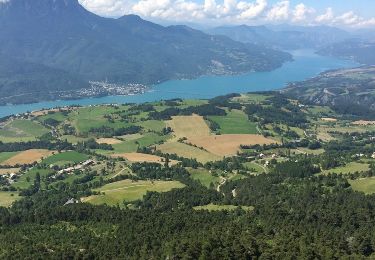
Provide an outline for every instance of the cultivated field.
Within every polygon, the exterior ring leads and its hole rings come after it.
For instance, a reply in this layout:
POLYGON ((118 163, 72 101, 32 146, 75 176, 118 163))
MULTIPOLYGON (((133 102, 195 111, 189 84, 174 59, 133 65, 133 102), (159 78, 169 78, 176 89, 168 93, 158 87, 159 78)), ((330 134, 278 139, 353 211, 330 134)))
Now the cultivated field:
POLYGON ((0 175, 4 175, 12 173, 18 173, 20 169, 21 168, 8 168, 4 169, 0 169, 0 175))
POLYGON ((102 204, 115 205, 119 204, 121 207, 123 201, 128 202, 141 199, 148 191, 162 192, 166 192, 171 190, 175 188, 182 188, 185 186, 183 184, 177 181, 137 181, 125 180, 105 185, 101 188, 94 190, 105 193, 104 195, 96 195, 88 197, 82 199, 83 202, 88 202, 97 205, 102 204))
POLYGON ((199 136, 203 137, 205 136, 209 136, 211 132, 208 126, 202 116, 194 115, 190 116, 176 116, 171 118, 173 119, 169 121, 168 120, 167 125, 173 129, 174 133, 174 134, 177 138, 186 137, 192 137, 199 136))
POLYGON ((189 142, 199 147, 203 147, 206 150, 216 155, 223 156, 235 155, 240 149, 240 145, 254 145, 259 144, 259 145, 276 143, 276 141, 265 137, 261 135, 243 134, 229 134, 227 135, 221 135, 200 137, 196 137, 188 138, 188 142, 189 142))
POLYGON ((18 154, 20 152, 0 152, 0 165, 5 161, 6 161, 12 157, 18 154))
POLYGON ((252 122, 249 121, 247 116, 243 111, 237 110, 231 110, 233 111, 228 111, 226 116, 209 116, 208 118, 213 121, 217 123, 220 127, 218 131, 222 134, 254 134, 258 133, 257 129, 255 128, 257 127, 256 123, 252 122))
POLYGON ((96 140, 97 143, 102 144, 111 144, 109 145, 118 144, 122 142, 122 141, 118 139, 114 138, 100 138, 96 140))
POLYGON ((217 161, 221 159, 221 157, 219 156, 189 145, 182 143, 176 142, 170 141, 172 142, 167 142, 161 145, 157 146, 157 150, 158 150, 164 153, 175 154, 176 154, 182 157, 189 158, 193 158, 200 162, 205 163, 211 161, 217 161))
POLYGON ((53 154, 53 151, 51 151, 43 149, 33 149, 25 151, 19 153, 12 157, 2 163, 4 165, 9 165, 11 166, 19 164, 20 165, 26 164, 30 164, 36 161, 40 161, 43 158, 45 158, 53 154))
MULTIPOLYGON (((112 157, 114 157, 119 158, 117 157, 123 158, 131 162, 140 162, 157 163, 164 164, 165 160, 165 158, 153 155, 140 153, 124 153, 122 154, 113 154, 112 157)), ((170 164, 173 165, 178 163, 178 161, 172 160, 170 160, 170 164)))

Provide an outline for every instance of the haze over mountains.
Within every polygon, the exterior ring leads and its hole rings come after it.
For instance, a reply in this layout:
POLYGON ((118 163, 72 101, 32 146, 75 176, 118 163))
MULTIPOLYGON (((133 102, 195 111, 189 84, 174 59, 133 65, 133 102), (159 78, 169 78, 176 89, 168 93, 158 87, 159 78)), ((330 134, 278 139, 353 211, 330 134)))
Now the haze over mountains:
POLYGON ((254 26, 241 25, 239 26, 234 26, 218 27, 207 31, 212 34, 228 36, 234 40, 246 43, 258 44, 281 49, 288 50, 304 48, 309 48, 316 49, 351 38, 351 34, 343 30, 337 28, 326 26, 316 26, 306 27, 302 26, 280 25, 254 26))
POLYGON ((212 36, 185 26, 173 26, 165 27, 143 20, 139 16, 130 15, 115 19, 100 17, 86 10, 75 0, 11 0, 0 5, 0 53, 1 57, 0 70, 0 95, 20 95, 31 92, 62 91, 87 87, 89 81, 105 81, 122 84, 133 83, 151 84, 170 79, 197 77, 206 74, 226 74, 270 70, 280 66, 284 62, 291 59, 290 54, 251 44, 243 44, 222 36, 212 36))

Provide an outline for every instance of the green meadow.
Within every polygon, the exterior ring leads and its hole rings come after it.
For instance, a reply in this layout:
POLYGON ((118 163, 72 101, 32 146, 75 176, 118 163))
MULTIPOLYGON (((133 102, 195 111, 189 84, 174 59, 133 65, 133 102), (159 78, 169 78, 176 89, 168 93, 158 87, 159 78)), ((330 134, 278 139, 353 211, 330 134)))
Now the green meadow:
POLYGON ((69 151, 67 152, 59 153, 51 156, 43 160, 42 163, 46 164, 47 165, 56 165, 61 166, 69 164, 73 164, 81 162, 86 160, 90 157, 86 155, 75 151, 69 151))
POLYGON ((84 202, 88 202, 96 205, 105 204, 113 206, 118 205, 123 206, 122 201, 129 202, 137 200, 142 199, 145 194, 149 191, 160 192, 166 192, 176 188, 183 188, 185 185, 177 181, 137 181, 125 180, 122 181, 111 183, 104 186, 95 190, 95 191, 103 193, 102 195, 94 195, 83 199, 84 202))
POLYGON ((348 180, 353 190, 361 192, 363 192, 366 194, 374 194, 375 192, 375 177, 371 177, 373 178, 365 178, 353 180, 348 180))
POLYGON ((208 118, 213 121, 217 123, 220 127, 221 128, 217 131, 223 134, 257 134, 258 132, 256 127, 256 123, 249 121, 246 114, 242 111, 236 110, 231 110, 233 111, 228 111, 226 116, 209 116, 208 118))
POLYGON ((11 121, 7 124, 0 128, 0 141, 5 142, 19 142, 34 141, 39 137, 49 132, 49 130, 36 121, 20 119, 16 119, 18 120, 11 121))

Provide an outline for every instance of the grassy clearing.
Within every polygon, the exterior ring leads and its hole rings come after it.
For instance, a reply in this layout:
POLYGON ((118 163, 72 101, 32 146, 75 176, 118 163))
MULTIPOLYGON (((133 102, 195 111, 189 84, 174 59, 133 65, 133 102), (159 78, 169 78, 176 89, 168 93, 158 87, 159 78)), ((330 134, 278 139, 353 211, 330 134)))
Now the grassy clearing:
POLYGON ((366 194, 374 194, 375 192, 375 177, 371 177, 373 178, 366 178, 354 180, 348 180, 353 190, 361 192, 363 192, 366 194))
POLYGON ((166 192, 176 188, 182 188, 185 186, 183 184, 177 181, 140 181, 134 182, 130 180, 125 180, 105 185, 101 188, 94 190, 105 193, 104 195, 96 195, 92 196, 82 199, 82 201, 97 205, 103 204, 112 205, 117 205, 123 206, 122 201, 129 202, 137 200, 142 199, 145 194, 149 191, 162 192, 166 192))
POLYGON ((47 115, 39 116, 38 119, 41 123, 42 122, 48 119, 53 119, 57 121, 62 122, 66 119, 66 115, 65 117, 64 113, 60 112, 54 112, 56 113, 45 114, 47 115))
POLYGON ((318 155, 323 154, 325 150, 321 148, 322 149, 317 149, 313 150, 306 148, 300 147, 297 149, 291 149, 292 154, 293 152, 297 154, 307 154, 318 155))
POLYGON ((243 206, 227 205, 223 205, 207 204, 209 205, 201 206, 194 207, 195 210, 200 210, 217 211, 232 211, 241 208, 246 211, 251 211, 255 208, 254 207, 248 206, 243 206))
POLYGON ((200 181, 201 184, 207 187, 210 187, 211 182, 212 183, 216 186, 220 183, 220 177, 214 176, 207 170, 205 169, 189 169, 189 173, 191 174, 191 178, 195 180, 200 181))
POLYGON ((340 173, 345 174, 357 172, 364 172, 369 170, 370 169, 369 164, 365 163, 353 162, 346 164, 345 166, 332 169, 323 171, 323 174, 333 173, 340 174, 340 173))
POLYGON ((89 107, 81 108, 73 112, 69 115, 69 119, 72 123, 72 124, 76 129, 78 133, 86 133, 92 128, 98 128, 104 126, 111 127, 116 129, 122 127, 126 127, 130 125, 119 121, 112 123, 108 121, 109 120, 103 117, 106 115, 108 115, 117 111, 114 107, 106 106, 96 106, 94 107, 89 107))
POLYGON ((155 133, 147 133, 143 135, 132 135, 129 139, 122 137, 120 138, 127 140, 122 142, 121 143, 112 145, 114 149, 114 151, 110 151, 109 153, 127 153, 136 152, 138 147, 147 147, 152 145, 156 145, 164 142, 170 137, 168 136, 159 135, 155 133))
POLYGON ((208 101, 206 100, 202 100, 196 99, 198 100, 184 100, 181 104, 181 106, 182 108, 192 106, 198 106, 203 105, 208 103, 208 101))
POLYGON ((327 115, 334 115, 335 113, 332 109, 327 106, 312 106, 308 108, 307 111, 314 115, 318 116, 327 115))
POLYGON ((260 165, 260 164, 252 162, 246 162, 248 163, 244 163, 244 166, 248 168, 248 169, 252 169, 253 172, 258 174, 263 173, 265 172, 265 168, 260 165))
POLYGON ((65 152, 53 155, 43 160, 43 163, 47 165, 56 165, 61 166, 69 164, 73 164, 81 162, 86 160, 90 157, 88 155, 76 152, 77 151, 67 151, 69 152, 65 152))
POLYGON ((97 143, 102 144, 110 144, 110 145, 122 143, 122 141, 118 139, 114 138, 100 138, 96 140, 97 143))
POLYGON ((88 140, 89 138, 78 137, 73 135, 64 135, 59 139, 63 140, 67 140, 69 143, 76 144, 79 142, 82 142, 88 140))
POLYGON ((17 193, 11 192, 0 192, 0 206, 3 207, 10 207, 16 200, 20 199, 19 195, 17 193))
POLYGON ((260 103, 265 101, 270 96, 260 94, 256 94, 252 93, 253 94, 241 94, 241 96, 239 97, 235 97, 234 96, 233 101, 244 103, 260 103))
POLYGON ((173 119, 169 121, 168 120, 167 125, 173 129, 174 133, 174 134, 177 138, 186 137, 193 137, 198 136, 200 137, 209 136, 211 132, 207 124, 203 118, 202 116, 194 115, 190 116, 176 116, 172 118, 173 119))
POLYGON ((165 127, 166 127, 166 123, 164 121, 152 120, 147 120, 149 121, 144 121, 136 123, 134 124, 143 127, 145 130, 157 132, 162 132, 165 127))
POLYGON ((34 141, 39 137, 49 132, 49 130, 37 122, 36 121, 17 119, 18 120, 11 121, 0 128, 0 141, 5 142, 13 142, 34 141))
POLYGON ((21 176, 12 186, 16 188, 24 189, 28 188, 33 184, 37 173, 39 173, 41 177, 46 176, 49 174, 53 173, 53 170, 49 169, 38 169, 34 167, 35 168, 33 168, 21 176))
POLYGON ((185 158, 193 158, 197 159, 197 161, 204 163, 211 161, 217 161, 221 159, 221 156, 216 155, 200 149, 189 145, 177 142, 168 142, 161 145, 157 146, 157 150, 159 150, 164 153, 175 154, 185 158))
POLYGON ((233 110, 229 112, 228 111, 226 116, 209 116, 209 120, 210 119, 217 123, 220 127, 219 132, 222 134, 254 134, 258 133, 256 123, 252 122, 249 121, 247 116, 243 111, 237 110, 233 110))

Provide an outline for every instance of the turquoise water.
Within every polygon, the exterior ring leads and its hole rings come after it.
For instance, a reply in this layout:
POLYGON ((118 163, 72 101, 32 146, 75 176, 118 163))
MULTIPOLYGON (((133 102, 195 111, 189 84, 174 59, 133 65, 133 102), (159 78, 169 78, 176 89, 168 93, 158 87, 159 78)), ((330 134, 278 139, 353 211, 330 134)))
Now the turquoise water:
POLYGON ((44 102, 22 105, 14 105, 0 106, 0 117, 30 111, 38 110, 44 108, 50 108, 75 104, 84 105, 104 104, 113 103, 134 103, 181 98, 185 99, 200 98, 204 99, 226 94, 231 93, 243 93, 256 91, 271 90, 279 89, 285 87, 289 82, 300 81, 315 76, 324 71, 332 69, 354 67, 359 64, 350 61, 316 55, 312 50, 300 50, 293 51, 294 61, 286 63, 280 68, 270 72, 255 72, 242 75, 230 76, 206 76, 191 80, 173 80, 162 83, 153 87, 152 91, 141 95, 129 96, 110 96, 98 98, 88 98, 76 100, 69 100, 44 102))

